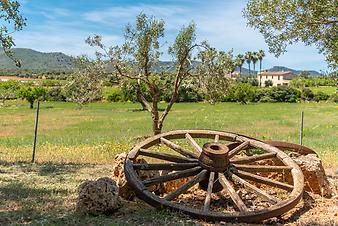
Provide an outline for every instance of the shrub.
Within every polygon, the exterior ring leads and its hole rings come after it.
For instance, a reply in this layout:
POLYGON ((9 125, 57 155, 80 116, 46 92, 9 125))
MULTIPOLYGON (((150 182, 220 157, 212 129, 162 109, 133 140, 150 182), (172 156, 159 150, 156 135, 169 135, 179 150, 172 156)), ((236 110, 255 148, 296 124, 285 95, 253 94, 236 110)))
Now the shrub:
POLYGON ((42 80, 42 84, 41 85, 45 87, 61 86, 62 84, 63 83, 59 80, 42 80))
POLYGON ((107 96, 107 100, 110 102, 119 102, 123 100, 123 94, 121 89, 115 89, 107 96))
POLYGON ((178 102, 197 102, 202 100, 202 97, 197 91, 190 87, 184 87, 182 86, 179 91, 179 97, 177 101, 178 102))
POLYGON ((66 101, 66 96, 65 96, 63 91, 61 87, 54 87, 48 90, 48 95, 47 99, 50 101, 66 101))
POLYGON ((21 86, 21 85, 18 81, 12 80, 8 80, 10 81, 0 82, 0 101, 1 99, 3 103, 8 99, 16 99, 17 97, 17 93, 21 86))
POLYGON ((324 93, 325 92, 320 91, 316 93, 315 92, 314 99, 316 102, 328 100, 329 99, 329 95, 324 93))
POLYGON ((338 93, 337 92, 333 94, 332 94, 329 99, 331 101, 335 103, 338 103, 338 93))
POLYGON ((334 78, 324 77, 317 77, 307 78, 303 78, 299 77, 301 78, 296 78, 291 81, 290 84, 291 85, 297 87, 306 87, 323 86, 334 86, 338 83, 337 82, 334 78))
POLYGON ((303 90, 302 88, 301 97, 302 100, 311 101, 313 100, 315 95, 314 94, 311 89, 307 88, 304 88, 303 90))
POLYGON ((300 92, 297 90, 293 88, 286 86, 279 86, 277 87, 273 87, 271 90, 271 99, 275 100, 277 102, 288 102, 292 103, 293 102, 297 102, 300 96, 300 92))
MULTIPOLYGON (((128 84, 124 85, 121 87, 122 101, 125 101, 138 102, 137 91, 137 84, 135 83, 131 83, 133 84, 128 84)), ((141 87, 142 92, 145 96, 146 100, 149 101, 151 100, 150 93, 147 89, 146 85, 142 84, 141 87)))
POLYGON ((253 101, 254 101, 255 97, 255 90, 253 86, 247 83, 239 83, 230 88, 229 95, 224 99, 227 101, 232 101, 239 102, 245 104, 248 102, 253 101))
POLYGON ((267 80, 263 83, 265 83, 265 87, 269 87, 274 85, 273 84, 272 80, 267 80))

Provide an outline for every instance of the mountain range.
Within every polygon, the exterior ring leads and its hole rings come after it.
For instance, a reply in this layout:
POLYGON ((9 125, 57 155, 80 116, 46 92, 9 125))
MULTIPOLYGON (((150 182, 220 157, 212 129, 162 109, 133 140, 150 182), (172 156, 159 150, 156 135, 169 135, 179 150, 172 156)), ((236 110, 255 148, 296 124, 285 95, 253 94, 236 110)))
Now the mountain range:
MULTIPOLYGON (((36 51, 31 49, 23 48, 13 48, 12 50, 16 58, 21 60, 22 65, 21 68, 16 67, 14 62, 6 56, 6 54, 2 51, 0 51, 0 70, 18 71, 23 70, 35 70, 58 71, 66 71, 71 70, 74 58, 63 53, 59 52, 53 52, 47 53, 36 51)), ((278 71, 290 71, 298 75, 305 71, 301 70, 297 70, 289 68, 282 66, 275 66, 271 68, 264 71, 272 71, 273 72, 278 71)), ((311 76, 317 76, 321 73, 312 70, 307 71, 311 76)), ((161 66, 167 66, 173 63, 169 61, 160 62, 161 66)), ((249 69, 242 67, 242 74, 249 74, 249 69)), ((235 71, 239 71, 238 67, 235 71)))

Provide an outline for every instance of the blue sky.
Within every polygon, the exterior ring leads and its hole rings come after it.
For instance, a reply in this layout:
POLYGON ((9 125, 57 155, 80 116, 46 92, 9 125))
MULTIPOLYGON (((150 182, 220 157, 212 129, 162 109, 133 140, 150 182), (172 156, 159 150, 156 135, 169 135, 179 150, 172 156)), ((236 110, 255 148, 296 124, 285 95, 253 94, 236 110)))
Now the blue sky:
MULTIPOLYGON (((103 35, 105 44, 112 45, 123 43, 123 28, 128 23, 133 23, 137 15, 142 11, 148 14, 166 20, 166 37, 164 42, 171 43, 182 25, 194 21, 197 26, 197 37, 199 41, 206 40, 213 46, 220 50, 228 50, 233 49, 235 54, 262 49, 268 54, 263 63, 263 68, 269 68, 275 65, 281 65, 296 69, 318 70, 327 70, 327 66, 323 57, 314 46, 306 46, 300 43, 288 47, 288 52, 278 58, 268 53, 268 48, 259 32, 246 26, 246 22, 242 15, 242 10, 245 6, 247 1, 241 0, 180 0, 147 0, 143 1, 129 0, 22 0, 18 0, 22 5, 21 11, 27 19, 27 26, 21 31, 14 34, 16 47, 29 48, 45 52, 63 52, 70 55, 78 55, 83 54, 92 55, 95 50, 83 42, 89 35, 96 34, 103 35)), ((168 60, 165 54, 162 60, 168 60)))

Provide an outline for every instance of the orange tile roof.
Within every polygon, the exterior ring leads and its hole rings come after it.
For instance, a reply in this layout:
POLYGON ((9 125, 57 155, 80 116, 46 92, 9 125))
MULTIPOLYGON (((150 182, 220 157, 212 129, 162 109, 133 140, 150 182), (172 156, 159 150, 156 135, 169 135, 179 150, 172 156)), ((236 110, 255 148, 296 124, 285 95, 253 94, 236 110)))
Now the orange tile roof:
POLYGON ((258 73, 258 75, 267 76, 278 76, 290 74, 294 74, 293 73, 289 71, 284 71, 286 72, 282 71, 279 71, 281 72, 262 72, 258 73))

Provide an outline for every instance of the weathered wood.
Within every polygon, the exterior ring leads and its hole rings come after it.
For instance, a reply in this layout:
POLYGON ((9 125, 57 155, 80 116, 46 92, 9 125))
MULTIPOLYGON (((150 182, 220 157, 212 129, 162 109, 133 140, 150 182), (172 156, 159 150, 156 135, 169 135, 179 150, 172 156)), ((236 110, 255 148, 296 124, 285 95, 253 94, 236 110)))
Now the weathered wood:
POLYGON ((263 153, 265 154, 251 156, 247 157, 237 158, 239 159, 234 159, 230 160, 231 163, 240 164, 255 162, 256 161, 268 159, 276 157, 277 153, 263 153))
POLYGON ((214 142, 219 142, 219 136, 220 135, 216 134, 214 140, 214 142))
POLYGON ((223 173, 219 173, 218 175, 219 181, 224 188, 224 190, 225 188, 233 201, 235 205, 241 212, 245 212, 249 210, 247 209, 246 205, 243 202, 242 200, 236 192, 231 184, 226 178, 223 173))
POLYGON ((198 158, 198 155, 189 151, 184 149, 178 145, 162 137, 162 138, 159 139, 162 141, 160 142, 164 144, 173 150, 181 154, 186 157, 191 158, 198 158))
POLYGON ((249 141, 246 141, 242 143, 238 146, 229 152, 228 157, 231 158, 239 152, 245 148, 249 146, 250 142, 249 144, 249 141))
POLYGON ((199 161, 197 159, 185 158, 169 154, 163 153, 154 152, 142 149, 139 150, 139 155, 146 156, 158 159, 165 160, 171 162, 184 163, 195 162, 199 161))
POLYGON ((169 163, 157 164, 145 163, 137 164, 133 164, 133 168, 136 170, 183 170, 199 166, 199 163, 197 162, 193 163, 169 163))
POLYGON ((192 137, 189 133, 186 133, 185 136, 186 137, 188 141, 197 153, 201 153, 202 151, 202 149, 192 137))
POLYGON ((201 130, 177 130, 153 136, 138 144, 128 153, 128 157, 125 164, 125 173, 128 183, 134 190, 139 198, 151 205, 158 208, 168 208, 179 212, 188 214, 191 216, 206 220, 215 221, 256 222, 260 222, 265 219, 278 216, 293 208, 299 201, 301 199, 304 186, 304 179, 300 169, 289 156, 278 149, 269 145, 265 144, 261 141, 245 136, 238 134, 219 131, 201 130), (289 193, 286 199, 279 202, 266 208, 263 208, 257 211, 232 212, 210 211, 203 211, 203 209, 197 208, 179 203, 168 201, 152 192, 151 192, 145 187, 133 168, 131 162, 137 158, 140 148, 145 149, 160 143, 160 138, 163 137, 168 140, 177 139, 184 139, 187 133, 193 138, 206 138, 214 140, 216 135, 219 135, 220 140, 243 142, 248 141, 250 142, 250 147, 262 149, 266 152, 271 153, 285 164, 284 165, 292 167, 291 173, 293 180, 294 189, 289 193))
POLYGON ((155 184, 178 179, 196 175, 197 173, 201 171, 202 168, 199 166, 193 168, 181 171, 168 174, 147 179, 141 182, 146 186, 149 186, 155 184))
POLYGON ((232 172, 236 174, 236 175, 249 180, 261 183, 266 184, 270 186, 279 188, 290 191, 293 190, 294 187, 291 185, 277 181, 272 180, 264 177, 249 173, 244 171, 239 170, 237 171, 232 172))
POLYGON ((196 184, 204 179, 205 179, 206 173, 207 175, 207 170, 203 170, 192 179, 187 182, 179 187, 174 191, 165 196, 164 199, 168 200, 168 201, 172 200, 176 198, 181 194, 185 192, 190 188, 196 184))
POLYGON ((314 154, 317 156, 319 155, 313 150, 312 149, 302 145, 291 143, 283 141, 278 141, 268 140, 270 141, 265 141, 263 142, 272 146, 276 147, 281 150, 291 150, 300 154, 305 155, 310 154, 314 154))
POLYGON ((203 211, 205 211, 205 212, 209 211, 210 204, 211 200, 211 196, 213 188, 215 173, 216 172, 210 172, 209 180, 208 184, 207 193, 205 199, 204 205, 203 207, 203 211))
POLYGON ((260 165, 248 165, 236 164, 232 164, 236 169, 241 170, 248 172, 290 172, 292 169, 292 167, 286 166, 278 166, 260 165))
POLYGON ((280 201, 280 200, 270 195, 264 191, 258 188, 246 181, 232 173, 230 173, 230 176, 233 181, 238 183, 250 190, 252 191, 266 200, 272 204, 275 204, 280 201))
POLYGON ((175 131, 171 131, 153 136, 148 138, 134 147, 128 154, 128 158, 133 159, 137 157, 139 153, 138 153, 141 148, 146 149, 152 146, 160 143, 160 138, 162 137, 169 140, 174 139, 181 139, 185 138, 185 134, 188 133, 192 136, 190 137, 205 138, 214 139, 215 135, 219 135, 219 138, 222 140, 231 141, 235 141, 235 138, 239 136, 239 134, 226 132, 222 131, 199 130, 177 130, 175 131))

